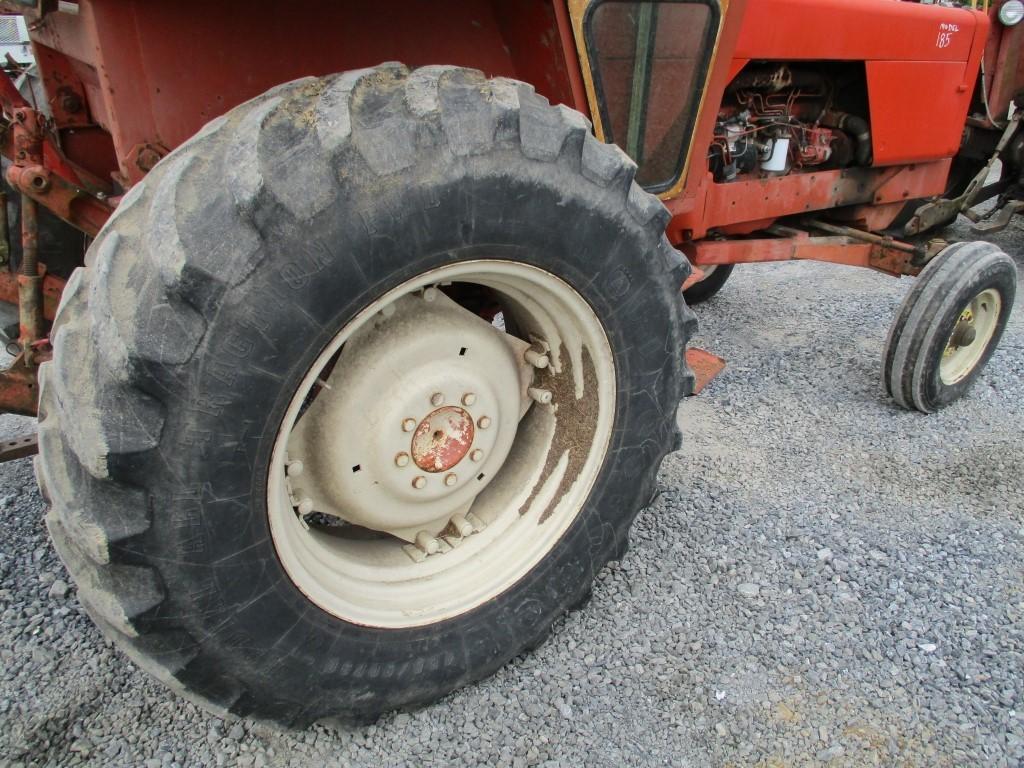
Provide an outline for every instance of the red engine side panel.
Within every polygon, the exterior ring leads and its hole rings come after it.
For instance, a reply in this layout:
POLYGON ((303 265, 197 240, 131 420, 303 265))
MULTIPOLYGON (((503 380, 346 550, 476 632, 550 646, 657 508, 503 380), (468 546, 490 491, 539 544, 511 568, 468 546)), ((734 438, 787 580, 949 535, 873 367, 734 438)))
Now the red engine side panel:
MULTIPOLYGON (((989 28, 989 18, 980 11, 892 0, 748 0, 743 17, 730 19, 741 26, 735 46, 715 64, 716 73, 728 73, 727 82, 750 61, 864 61, 872 135, 872 162, 875 167, 920 164, 900 176, 905 186, 896 199, 940 194, 945 188, 944 170, 958 149, 989 28)), ((709 174, 695 164, 680 198, 666 202, 674 215, 669 234, 675 240, 702 237, 709 229, 728 225, 734 229, 744 220, 754 228, 767 226, 773 219, 790 214, 856 203, 891 201, 870 195, 878 180, 865 169, 849 169, 846 175, 859 180, 860 191, 842 185, 832 186, 831 174, 820 173, 812 180, 823 188, 810 190, 807 179, 787 185, 773 178, 774 189, 790 189, 790 200, 774 193, 762 200, 743 184, 713 182, 709 174)), ((708 146, 712 135, 705 122, 694 139, 694 147, 708 146)), ((706 95, 706 105, 721 103, 725 85, 717 86, 706 95)))
POLYGON ((927 61, 967 61, 973 48, 975 34, 986 34, 989 20, 980 11, 892 0, 749 0, 733 58, 793 60, 856 60, 927 61), (949 32, 949 39, 939 41, 939 32, 949 32), (943 29, 943 25, 954 25, 955 30, 943 29))
POLYGON ((750 0, 733 58, 749 60, 842 60, 865 61, 875 166, 938 159, 954 155, 958 148, 989 23, 980 11, 890 0, 750 0))
POLYGON ((972 89, 963 84, 964 64, 954 62, 868 61, 866 65, 872 132, 873 161, 875 166, 922 161, 952 156, 958 152, 972 89))

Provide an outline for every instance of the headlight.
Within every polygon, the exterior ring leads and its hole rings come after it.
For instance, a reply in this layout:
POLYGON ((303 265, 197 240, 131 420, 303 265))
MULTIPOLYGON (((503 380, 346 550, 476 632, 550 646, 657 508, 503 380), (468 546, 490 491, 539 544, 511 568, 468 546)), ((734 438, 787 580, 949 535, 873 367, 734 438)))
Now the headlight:
POLYGON ((1024 3, 1020 0, 1009 0, 1003 4, 998 13, 999 20, 1006 26, 1013 26, 1020 22, 1024 17, 1024 3))

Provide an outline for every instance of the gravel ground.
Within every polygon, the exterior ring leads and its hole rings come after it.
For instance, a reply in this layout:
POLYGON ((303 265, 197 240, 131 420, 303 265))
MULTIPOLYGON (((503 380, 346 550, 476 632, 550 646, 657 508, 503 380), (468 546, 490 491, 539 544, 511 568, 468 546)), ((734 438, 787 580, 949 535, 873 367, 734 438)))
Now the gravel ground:
MULTIPOLYGON (((655 504, 638 518, 629 556, 601 572, 589 607, 562 620, 548 643, 488 679, 419 712, 386 716, 377 725, 357 730, 315 729, 292 735, 247 722, 223 722, 172 696, 108 646, 84 615, 44 532, 42 507, 27 460, 0 466, 0 765, 124 766, 265 765, 449 765, 902 766, 1016 766, 1024 762, 1024 448, 1024 309, 1018 309, 1002 346, 967 399, 932 417, 903 412, 884 399, 879 381, 880 354, 888 323, 910 283, 855 269, 806 264, 740 268, 721 296, 700 308, 702 344, 730 359, 729 369, 701 395, 680 407, 687 447, 666 460, 655 504)), ((1009 252, 1024 251, 1024 232, 1018 226, 996 239, 1009 252)), ((7 417, 0 429, 25 429, 25 421, 7 417)))

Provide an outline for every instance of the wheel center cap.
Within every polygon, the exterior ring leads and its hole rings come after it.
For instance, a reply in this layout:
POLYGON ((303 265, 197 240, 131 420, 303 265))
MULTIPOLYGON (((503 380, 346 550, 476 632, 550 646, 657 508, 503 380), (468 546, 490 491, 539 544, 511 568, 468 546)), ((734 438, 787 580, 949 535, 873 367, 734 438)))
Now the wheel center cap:
POLYGON ((460 407, 446 406, 433 411, 420 422, 413 435, 411 445, 411 453, 414 461, 420 469, 432 473, 446 471, 460 462, 468 452, 473 442, 475 432, 473 419, 467 411, 460 407))
POLYGON ((958 348, 969 346, 976 340, 977 333, 973 325, 968 321, 960 321, 956 327, 952 335, 951 341, 952 345, 958 348))

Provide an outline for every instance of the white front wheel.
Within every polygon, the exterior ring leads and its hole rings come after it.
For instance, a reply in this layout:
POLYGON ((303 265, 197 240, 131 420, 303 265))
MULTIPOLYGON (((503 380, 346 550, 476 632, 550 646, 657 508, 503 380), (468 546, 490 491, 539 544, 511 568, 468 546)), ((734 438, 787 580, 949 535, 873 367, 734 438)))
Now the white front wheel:
POLYGON ((963 396, 978 376, 998 345, 1014 302, 1017 280, 1015 262, 996 246, 982 241, 951 244, 929 262, 904 300, 890 330, 883 359, 883 379, 885 387, 899 405, 927 412, 938 410, 963 396))

